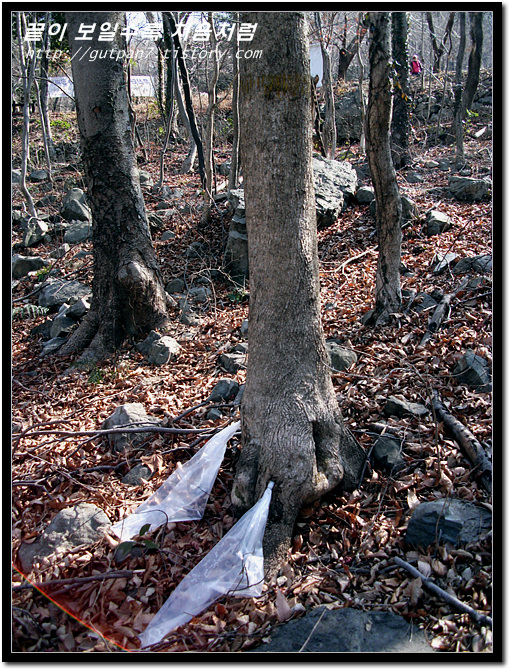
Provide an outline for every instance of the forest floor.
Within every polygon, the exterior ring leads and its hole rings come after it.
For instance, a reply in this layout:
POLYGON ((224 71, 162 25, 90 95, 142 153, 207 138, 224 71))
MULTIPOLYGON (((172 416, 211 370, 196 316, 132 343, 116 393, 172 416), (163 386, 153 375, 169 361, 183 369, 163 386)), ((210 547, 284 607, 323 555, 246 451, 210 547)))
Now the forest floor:
MULTIPOLYGON (((362 483, 354 493, 332 492, 299 514, 287 565, 258 599, 225 597, 154 648, 163 652, 231 652, 249 650, 269 637, 274 626, 319 605, 393 611, 423 628, 434 650, 458 652, 492 651, 492 632, 424 590, 421 583, 391 561, 395 556, 429 565, 432 577, 464 602, 490 616, 492 604, 492 536, 461 549, 439 544, 420 552, 404 543, 411 510, 420 502, 453 497, 490 506, 491 500, 478 482, 473 467, 453 438, 431 418, 384 418, 383 407, 389 395, 402 394, 409 401, 429 404, 433 388, 456 418, 463 422, 490 453, 492 446, 491 394, 473 392, 452 377, 452 368, 468 348, 492 361, 492 280, 486 274, 479 286, 456 293, 449 317, 424 347, 419 347, 431 312, 404 311, 391 326, 377 330, 363 326, 359 319, 373 306, 377 253, 374 221, 366 206, 351 205, 334 225, 318 233, 324 332, 355 351, 359 360, 353 369, 332 376, 346 424, 368 453, 378 437, 373 425, 384 421, 404 442, 405 469, 392 477, 368 464, 362 483)), ((47 431, 62 429, 73 432, 97 430, 121 403, 141 402, 149 415, 167 419, 167 426, 216 429, 237 414, 232 405, 218 422, 205 419, 210 406, 203 405, 219 378, 230 377, 244 383, 245 369, 232 376, 221 369, 217 356, 243 339, 239 328, 248 315, 249 285, 241 289, 215 279, 212 298, 203 307, 199 326, 180 324, 177 311, 169 333, 182 345, 178 359, 165 367, 150 366, 130 341, 112 359, 88 368, 73 365, 74 357, 40 356, 41 343, 30 331, 46 317, 14 319, 12 324, 13 518, 13 652, 110 652, 139 649, 138 635, 182 579, 234 524, 229 498, 239 446, 237 437, 230 442, 202 521, 175 524, 146 536, 154 543, 142 544, 119 562, 115 557, 115 541, 108 537, 59 559, 45 558, 37 571, 25 576, 33 582, 52 584, 28 589, 16 555, 21 542, 33 542, 59 510, 83 501, 98 505, 114 523, 159 488, 178 462, 187 461, 201 445, 193 435, 153 435, 143 445, 115 455, 102 437, 60 436, 47 431), (142 487, 120 483, 122 476, 136 462, 146 462, 155 473, 142 487), (110 579, 93 579, 104 572, 113 574, 110 579), (171 419, 201 405, 176 422, 171 419)), ((403 231, 402 262, 414 275, 402 279, 403 289, 429 293, 438 288, 444 294, 457 290, 463 277, 430 272, 435 255, 454 251, 461 257, 492 253, 492 202, 467 204, 439 197, 429 190, 447 185, 448 173, 427 169, 424 183, 411 185, 399 174, 400 190, 417 203, 421 216, 403 231), (430 238, 423 234, 424 213, 433 208, 449 214, 453 223, 451 230, 430 238)), ((204 229, 197 228, 201 198, 198 174, 179 175, 186 148, 175 145, 167 155, 165 184, 182 189, 190 213, 176 213, 154 238, 165 281, 184 276, 190 286, 210 268, 219 268, 231 217, 224 203, 214 209, 211 223, 204 229), (208 243, 203 258, 188 258, 184 252, 194 240, 208 243), (176 233, 169 242, 158 241, 165 229, 176 233)), ((57 194, 57 204, 40 209, 44 213, 58 214, 62 196, 70 185, 84 186, 79 173, 62 165, 51 192, 46 184, 29 186, 35 201, 49 193, 57 194)), ((67 277, 91 283, 92 256, 77 257, 78 251, 91 250, 91 241, 76 245, 55 266, 67 277)), ((465 149, 475 177, 481 168, 491 170, 491 141, 468 136, 465 149)), ((71 142, 77 139, 73 114, 54 114, 56 140, 71 142)), ((453 155, 453 147, 413 147, 415 165, 453 155)), ((35 289, 42 276, 33 274, 14 283, 12 298, 18 301, 35 289)), ((158 179, 159 142, 150 142, 149 162, 139 166, 158 179)), ((230 157, 227 140, 214 152, 218 164, 230 157)), ((61 240, 34 248, 34 253, 46 258, 61 240)), ((159 198, 145 191, 146 209, 154 211, 159 198)), ((13 243, 21 240, 21 230, 13 226, 13 243)), ((21 194, 15 189, 13 205, 22 205, 21 194)), ((358 163, 357 146, 353 147, 349 159, 358 163)), ((20 138, 14 127, 14 156, 20 138)))

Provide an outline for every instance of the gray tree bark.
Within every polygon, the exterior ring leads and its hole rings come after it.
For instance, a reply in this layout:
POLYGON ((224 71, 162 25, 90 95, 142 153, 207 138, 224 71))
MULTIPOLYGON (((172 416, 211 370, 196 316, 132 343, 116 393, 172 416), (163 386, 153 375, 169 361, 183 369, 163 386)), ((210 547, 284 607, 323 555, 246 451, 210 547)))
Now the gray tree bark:
POLYGON ((410 113, 409 109, 410 103, 409 67, 408 40, 408 16, 406 12, 391 12, 392 28, 392 55, 396 76, 393 101, 393 111, 391 127, 392 153, 395 168, 399 169, 409 164, 411 160, 409 145, 410 125, 410 113))
POLYGON ((391 314, 400 311, 402 299, 400 281, 401 243, 401 201, 392 160, 390 141, 390 130, 392 107, 390 46, 390 16, 388 12, 369 12, 366 18, 370 31, 370 45, 369 49, 370 69, 369 98, 368 102, 366 134, 367 142, 367 154, 376 200, 376 216, 379 250, 376 275, 375 306, 372 321, 379 326, 391 321, 391 314))
POLYGON ((315 20, 318 32, 321 49, 323 68, 322 87, 324 95, 325 109, 325 114, 322 137, 325 147, 327 158, 334 159, 335 157, 337 137, 333 88, 331 72, 331 59, 327 47, 323 33, 320 12, 315 12, 315 20))
POLYGON ((468 72, 463 94, 463 103, 465 111, 471 109, 475 94, 479 81, 483 41, 483 12, 470 12, 470 25, 471 49, 468 62, 468 72))
POLYGON ((241 59, 240 98, 241 146, 244 176, 250 271, 249 353, 246 385, 241 409, 243 446, 234 481, 232 501, 238 514, 252 506, 272 479, 275 484, 264 541, 265 568, 269 576, 274 575, 287 554, 297 513, 301 506, 316 499, 339 484, 352 488, 357 485, 364 459, 363 451, 345 428, 332 385, 320 315, 319 275, 312 162, 311 93, 306 26, 304 12, 255 12, 241 14, 241 21, 258 24, 252 48, 262 49, 263 58, 255 60, 241 59))
MULTIPOLYGON (((167 318, 167 309, 171 300, 165 292, 161 274, 149 231, 133 147, 126 84, 121 60, 97 58, 94 62, 76 55, 72 61, 77 113, 88 200, 92 213, 94 271, 91 309, 69 340, 60 350, 62 354, 70 354, 88 347, 82 356, 82 360, 99 360, 111 354, 122 342, 126 336, 136 336, 163 325, 167 318)), ((81 22, 89 22, 90 14, 85 12, 71 12, 66 14, 71 52, 75 54, 81 43, 74 41, 81 22)), ((125 25, 125 12, 97 12, 94 17, 98 24, 125 25)), ((125 39, 118 31, 113 42, 108 42, 108 50, 125 51, 125 39)), ((86 44, 92 49, 104 50, 104 44, 95 38, 86 44)))

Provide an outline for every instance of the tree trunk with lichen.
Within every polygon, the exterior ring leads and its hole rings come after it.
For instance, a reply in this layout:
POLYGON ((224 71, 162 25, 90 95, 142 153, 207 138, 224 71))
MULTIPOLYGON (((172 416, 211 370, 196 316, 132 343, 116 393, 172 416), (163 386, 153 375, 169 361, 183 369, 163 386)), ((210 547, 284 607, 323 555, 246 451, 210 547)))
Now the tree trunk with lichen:
MULTIPOLYGON (((91 61, 85 56, 81 61, 78 54, 72 61, 78 123, 88 200, 92 213, 92 228, 94 271, 91 309, 60 352, 65 355, 84 350, 81 360, 99 360, 113 353, 127 336, 138 336, 164 324, 171 300, 165 291, 146 216, 133 147, 128 101, 122 61, 110 58, 91 61)), ((80 23, 88 23, 89 13, 73 12, 66 15, 72 53, 77 55, 80 42, 75 40, 80 23)), ((98 12, 94 19, 100 24, 125 25, 124 12, 98 12)), ((118 32, 107 48, 116 51, 125 50, 125 40, 118 32)), ((95 38, 86 44, 92 49, 104 50, 104 45, 95 38)))
POLYGON ((319 280, 315 206, 312 166, 312 106, 305 15, 301 12, 273 13, 242 13, 241 21, 258 25, 252 47, 263 51, 261 60, 240 60, 240 116, 250 271, 249 352, 246 386, 241 409, 243 446, 234 481, 232 499, 237 515, 250 507, 259 499, 270 479, 275 483, 264 541, 265 575, 273 576, 287 555, 297 513, 303 504, 311 502, 340 484, 351 489, 357 485, 365 454, 344 426, 331 379, 320 315, 319 280))
POLYGON ((401 215, 402 207, 391 152, 390 131, 392 112, 391 69, 390 44, 390 16, 388 12, 369 12, 365 20, 369 24, 370 36, 369 56, 370 64, 370 79, 366 126, 367 156, 375 194, 376 206, 376 219, 379 249, 376 275, 375 306, 371 323, 382 325, 390 321, 392 314, 400 311, 402 299, 400 281, 401 249, 401 215))

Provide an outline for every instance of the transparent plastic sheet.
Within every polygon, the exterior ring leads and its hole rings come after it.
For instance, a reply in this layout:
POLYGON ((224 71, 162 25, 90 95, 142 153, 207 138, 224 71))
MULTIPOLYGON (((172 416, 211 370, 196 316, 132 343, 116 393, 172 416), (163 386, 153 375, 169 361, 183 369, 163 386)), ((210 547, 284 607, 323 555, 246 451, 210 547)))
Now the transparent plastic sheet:
POLYGON ((239 421, 228 426, 214 436, 188 461, 173 472, 158 490, 143 503, 131 514, 111 526, 111 530, 123 541, 128 540, 139 533, 142 527, 149 523, 151 531, 166 523, 201 519, 214 482, 225 453, 227 443, 241 425, 239 421))
POLYGON ((250 509, 179 584, 139 637, 143 648, 158 643, 172 630, 186 623, 224 595, 230 593, 236 596, 256 597, 261 595, 264 580, 262 543, 272 494, 273 482, 269 482, 265 492, 258 502, 250 509))

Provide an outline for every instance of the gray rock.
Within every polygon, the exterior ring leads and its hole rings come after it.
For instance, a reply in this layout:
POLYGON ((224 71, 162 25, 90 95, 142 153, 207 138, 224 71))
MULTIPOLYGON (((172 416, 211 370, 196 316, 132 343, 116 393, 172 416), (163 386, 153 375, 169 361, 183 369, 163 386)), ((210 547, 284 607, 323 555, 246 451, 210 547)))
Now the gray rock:
POLYGON ((68 243, 64 243, 50 253, 50 258, 52 258, 56 259, 61 258, 69 251, 71 247, 68 243))
POLYGON ((217 166, 217 173, 223 176, 228 176, 230 172, 231 168, 231 163, 230 161, 226 161, 217 166))
POLYGON ((341 346, 337 343, 333 341, 326 342, 326 347, 329 359, 329 364, 335 371, 340 372, 347 370, 350 368, 357 362, 358 358, 355 352, 341 346))
POLYGON ((451 228, 451 221, 448 215, 436 210, 430 210, 426 216, 426 234, 429 236, 437 235, 451 228))
POLYGON ((348 161, 330 160, 314 154, 312 161, 313 165, 315 196, 317 215, 317 227, 324 227, 332 224, 346 207, 349 200, 354 200, 357 188, 358 180, 356 172, 348 161))
POLYGON ((412 184, 417 183, 423 183, 424 179, 422 175, 417 172, 413 171, 412 172, 408 172, 405 176, 407 182, 412 184))
POLYGON ((402 457, 402 453, 401 442, 396 438, 387 435, 383 435, 375 442, 372 454, 376 465, 382 469, 389 472, 395 472, 401 469, 405 466, 405 462, 402 457))
POLYGON ((419 313, 425 310, 434 308, 437 306, 438 302, 428 294, 421 292, 419 292, 416 297, 416 299, 421 299, 421 302, 415 302, 413 309, 415 312, 419 313))
POLYGON ((12 279, 18 279, 27 275, 31 272, 39 270, 45 267, 47 264, 42 258, 30 256, 27 257, 17 254, 12 257, 11 266, 11 273, 12 279))
MULTIPOLYGON (((35 327, 30 330, 31 334, 35 336, 40 335, 43 340, 50 340, 51 336, 51 332, 52 322, 49 318, 47 320, 35 327)), ((58 338, 63 340, 65 338, 58 338)), ((43 355, 42 353, 39 355, 43 355)))
POLYGON ((361 111, 359 89, 355 89, 346 92, 335 100, 335 116, 337 135, 337 141, 340 143, 355 140, 359 140, 361 136, 361 111))
POLYGON ((165 288, 166 292, 170 294, 181 293, 186 290, 186 286, 185 281, 179 278, 175 278, 168 283, 165 288))
POLYGON ((30 181, 35 182, 42 182, 48 179, 49 177, 48 171, 45 169, 41 169, 39 170, 35 170, 30 173, 29 177, 28 177, 30 181))
POLYGON ((92 295, 92 289, 89 287, 77 281, 70 281, 54 279, 48 279, 44 284, 39 296, 38 305, 45 307, 50 307, 59 306, 67 302, 70 306, 82 298, 89 299, 92 295))
POLYGON ((176 236, 176 234, 172 231, 167 230, 161 235, 160 240, 161 242, 168 241, 175 238, 176 236))
POLYGON ((13 184, 17 184, 21 183, 21 172, 18 170, 12 169, 12 173, 11 182, 13 184))
POLYGON ((136 345, 136 349, 144 356, 148 356, 152 347, 154 343, 162 337, 160 334, 153 330, 151 330, 148 335, 146 339, 142 342, 136 345))
POLYGON ((130 485, 140 486, 144 484, 144 480, 147 481, 151 478, 152 474, 152 470, 146 465, 142 464, 137 464, 121 479, 122 483, 130 485))
POLYGON ((390 396, 387 400, 384 409, 385 416, 395 416, 400 417, 409 416, 422 417, 428 414, 429 410, 423 405, 419 403, 410 402, 399 396, 390 396))
POLYGON ((360 204, 369 204, 375 197, 374 189, 371 187, 361 186, 356 192, 355 197, 356 201, 360 204))
POLYGON ((224 353, 219 356, 219 362, 222 367, 228 372, 232 374, 236 374, 240 369, 244 369, 246 366, 246 355, 241 354, 229 353, 224 353))
POLYGON ((223 414, 221 410, 217 408, 212 408, 207 412, 206 417, 209 420, 216 421, 222 418, 223 414))
POLYGON ((477 179, 459 176, 450 176, 448 183, 448 188, 451 193, 457 200, 467 202, 473 202, 480 201, 488 195, 491 185, 490 181, 483 179, 477 179))
POLYGON ((20 547, 18 555, 23 571, 29 573, 32 569, 33 564, 43 557, 53 554, 56 550, 67 551, 74 547, 83 546, 92 544, 102 537, 101 529, 112 524, 103 511, 94 504, 82 502, 71 507, 60 510, 48 525, 37 540, 31 544, 23 543, 20 547))
POLYGON ((453 374, 459 383, 475 388, 480 391, 492 391, 491 379, 487 360, 477 355, 469 349, 462 358, 458 361, 453 370, 453 374))
POLYGON ((79 221, 91 221, 92 218, 90 210, 86 203, 86 197, 84 191, 79 188, 71 188, 65 195, 63 199, 60 213, 63 219, 70 221, 78 220, 79 221))
POLYGON ((444 544, 448 542, 455 546, 478 541, 492 528, 492 513, 487 509, 462 500, 454 499, 443 499, 422 503, 415 508, 409 522, 406 534, 406 542, 415 546, 425 548, 434 543, 444 544))
POLYGON ((248 344, 245 342, 244 342, 236 344, 231 350, 231 353, 243 354, 244 355, 248 353, 248 344))
POLYGON ((149 212, 146 214, 148 225, 149 223, 149 227, 151 234, 157 233, 164 228, 165 224, 164 220, 153 212, 149 212))
POLYGON ((207 302, 212 294, 211 288, 203 287, 194 287, 189 290, 189 294, 193 301, 198 303, 202 303, 207 302))
POLYGON ((51 327, 50 334, 51 338, 55 338, 62 337, 68 334, 73 328, 77 323, 71 318, 63 314, 59 314, 53 319, 51 327))
POLYGON ((58 200, 57 196, 53 194, 49 194, 40 199, 36 204, 37 207, 45 207, 50 205, 54 205, 56 204, 58 200))
POLYGON ((64 242, 70 244, 77 244, 92 238, 92 224, 88 221, 77 221, 68 226, 64 234, 64 242))
POLYGON ((224 378, 219 380, 213 388, 208 398, 208 401, 213 402, 230 401, 235 399, 239 391, 239 384, 233 379, 224 378))
POLYGON ((234 214, 241 218, 245 217, 245 208, 244 189, 240 188, 229 191, 227 195, 229 203, 234 211, 234 214))
POLYGON ((146 171, 140 170, 139 173, 139 177, 140 185, 147 188, 150 188, 154 186, 154 182, 150 174, 146 171))
POLYGON ((86 298, 82 298, 74 303, 65 310, 65 315, 73 319, 78 320, 82 318, 90 308, 90 302, 86 298))
POLYGON ((46 342, 41 351, 40 356, 42 357, 54 353, 63 345, 67 338, 61 337, 54 337, 46 342))
POLYGON ((468 258, 463 258, 459 260, 453 269, 453 274, 464 274, 472 271, 482 273, 492 273, 492 255, 488 255, 481 255, 468 258))
POLYGON ((159 366, 164 365, 176 357, 180 350, 180 347, 177 341, 173 338, 169 336, 162 336, 153 343, 148 355, 148 362, 154 365, 158 365, 159 366))
POLYGON ((402 221, 408 221, 417 218, 419 214, 418 208, 415 202, 406 196, 401 196, 402 210, 402 221))
POLYGON ((249 278, 248 243, 248 239, 245 220, 235 220, 236 216, 231 222, 226 246, 224 256, 224 268, 233 280, 242 283, 243 280, 249 278))
POLYGON ((172 208, 173 206, 171 202, 163 200, 163 201, 158 202, 156 206, 156 210, 160 211, 163 210, 168 210, 172 208))
POLYGON ((188 248, 184 254, 189 258, 202 258, 206 249, 206 245, 200 242, 194 241, 188 248))
POLYGON ((49 232, 49 227, 47 223, 34 217, 32 217, 28 220, 26 229, 24 234, 22 243, 25 248, 39 244, 49 232))
POLYGON ((241 335, 246 336, 248 335, 248 319, 244 319, 240 327, 240 331, 241 335))
POLYGON ((392 612, 364 611, 348 607, 332 610, 321 606, 314 609, 303 617, 288 622, 276 628, 272 634, 270 642, 253 649, 250 653, 279 652, 314 652, 393 653, 434 653, 427 641, 423 631, 392 612))
MULTIPOLYGON (((157 426, 160 422, 156 419, 147 415, 142 404, 138 403, 127 403, 116 408, 112 415, 105 420, 102 425, 103 430, 130 426, 134 427, 157 426)), ((112 434, 108 436, 109 443, 115 452, 123 451, 127 447, 131 445, 136 446, 145 441, 152 433, 143 432, 141 433, 124 433, 112 434)))
POLYGON ((458 258, 458 254, 453 252, 449 252, 445 254, 436 254, 432 262, 432 272, 436 275, 440 274, 448 269, 453 262, 458 258))

